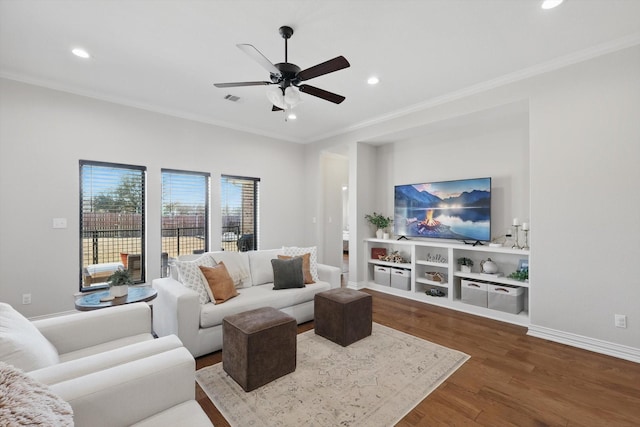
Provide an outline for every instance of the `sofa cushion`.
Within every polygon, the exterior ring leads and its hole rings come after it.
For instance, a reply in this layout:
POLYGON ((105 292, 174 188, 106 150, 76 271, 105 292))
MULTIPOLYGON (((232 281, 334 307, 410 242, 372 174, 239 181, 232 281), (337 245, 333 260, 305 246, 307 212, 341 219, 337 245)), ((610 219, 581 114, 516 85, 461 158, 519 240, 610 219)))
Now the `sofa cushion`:
POLYGON ((209 303, 201 306, 200 317, 200 324, 201 328, 207 328, 216 326, 222 324, 222 319, 226 316, 235 314, 245 311, 269 306, 278 309, 282 309, 309 302, 313 304, 314 295, 319 292, 329 290, 332 286, 327 282, 320 281, 313 285, 301 288, 284 289, 275 291, 273 289, 273 284, 265 284, 248 288, 238 289, 240 295, 220 305, 216 305, 209 303))
POLYGON ((274 274, 274 284, 273 289, 275 290, 304 287, 304 277, 302 267, 302 257, 294 257, 289 259, 275 259, 271 260, 274 274))
POLYGON ((274 279, 273 272, 273 268, 271 264, 271 260, 277 258, 280 250, 276 249, 271 250, 265 250, 251 251, 247 252, 249 260, 250 272, 253 286, 269 283, 273 283, 274 279))
POLYGON ((4 303, 0 303, 0 360, 25 371, 30 371, 59 363, 59 356, 56 349, 30 321, 8 304, 4 303))
POLYGON ((179 276, 179 280, 182 284, 198 293, 200 304, 205 304, 210 301, 209 295, 207 292, 208 284, 204 276, 199 268, 201 266, 208 267, 212 267, 215 265, 215 261, 209 255, 203 255, 193 261, 175 261, 174 264, 178 270, 179 276))
POLYGON ((208 253, 215 261, 217 263, 224 262, 228 272, 237 288, 241 288, 251 286, 251 280, 246 280, 250 278, 249 271, 249 264, 248 257, 246 253, 227 251, 223 251, 219 252, 214 252, 208 253))
POLYGON ((300 247, 283 247, 280 252, 282 255, 291 256, 301 256, 306 253, 310 253, 310 270, 313 281, 316 282, 319 280, 317 270, 317 264, 318 266, 317 257, 317 249, 315 246, 306 248, 300 247))
POLYGON ((228 272, 224 263, 220 262, 215 267, 206 267, 200 266, 200 269, 204 275, 208 283, 208 288, 210 299, 216 303, 214 304, 220 304, 238 295, 236 288, 232 279, 228 272))
MULTIPOLYGON (((311 284, 315 283, 311 274, 310 269, 310 253, 307 253, 301 256, 303 262, 302 266, 304 279, 304 284, 311 284)), ((291 259, 291 256, 282 255, 278 255, 278 259, 291 259)))
POLYGON ((106 342, 64 353, 59 354, 59 358, 60 362, 66 362, 98 354, 115 349, 146 341, 154 340, 154 336, 150 333, 146 333, 138 334, 120 338, 106 342))

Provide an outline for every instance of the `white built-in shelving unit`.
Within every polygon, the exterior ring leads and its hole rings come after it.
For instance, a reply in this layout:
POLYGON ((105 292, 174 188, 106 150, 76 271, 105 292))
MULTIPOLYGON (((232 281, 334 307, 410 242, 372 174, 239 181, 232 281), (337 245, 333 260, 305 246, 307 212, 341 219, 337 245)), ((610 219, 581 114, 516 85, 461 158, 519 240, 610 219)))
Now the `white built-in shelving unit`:
POLYGON ((366 287, 383 292, 435 305, 524 326, 529 325, 529 301, 530 283, 507 278, 511 273, 517 271, 521 260, 529 261, 529 250, 506 247, 474 246, 456 242, 439 242, 420 240, 391 240, 389 239, 365 239, 364 249, 367 260, 366 287), (524 310, 515 314, 461 302, 461 283, 463 279, 492 284, 515 286, 524 290, 524 310), (375 283, 375 266, 380 266, 408 270, 412 273, 407 290, 375 283), (371 248, 385 248, 388 252, 397 251, 408 262, 404 263, 394 263, 371 258, 371 248), (481 262, 489 258, 498 265, 500 276, 480 273, 481 262), (461 272, 456 260, 462 257, 471 258, 475 262, 470 273, 461 272), (429 280, 426 274, 439 272, 443 280, 439 281, 429 280), (445 295, 440 297, 428 295, 428 291, 433 288, 441 290, 445 295))

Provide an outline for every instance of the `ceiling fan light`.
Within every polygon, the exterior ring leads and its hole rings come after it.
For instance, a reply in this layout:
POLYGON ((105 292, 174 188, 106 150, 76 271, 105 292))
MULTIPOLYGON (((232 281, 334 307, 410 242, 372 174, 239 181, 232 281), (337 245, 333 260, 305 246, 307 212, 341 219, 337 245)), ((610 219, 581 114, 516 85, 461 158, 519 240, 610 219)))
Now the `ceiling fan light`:
POLYGON ((284 102, 291 108, 295 107, 299 102, 300 104, 301 98, 298 89, 295 88, 291 86, 289 86, 285 89, 284 98, 284 102))
POLYGON ((287 108, 285 104, 284 97, 282 91, 280 87, 275 85, 267 88, 266 95, 270 102, 277 107, 281 109, 285 109, 287 108))

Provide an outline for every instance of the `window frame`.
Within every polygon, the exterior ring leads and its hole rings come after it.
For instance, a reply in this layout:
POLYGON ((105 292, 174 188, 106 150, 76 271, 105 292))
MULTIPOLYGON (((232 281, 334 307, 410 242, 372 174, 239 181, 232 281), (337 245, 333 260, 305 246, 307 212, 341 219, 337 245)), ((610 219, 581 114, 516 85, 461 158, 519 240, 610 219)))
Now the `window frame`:
MULTIPOLYGON (((211 174, 208 172, 204 172, 166 168, 161 168, 161 201, 160 222, 161 244, 161 277, 166 277, 169 275, 168 268, 168 264, 164 265, 166 260, 167 264, 170 257, 167 254, 167 260, 163 259, 164 248, 163 245, 163 232, 166 228, 163 228, 164 208, 164 195, 165 191, 164 184, 164 175, 166 174, 187 175, 198 176, 205 179, 204 209, 204 246, 203 251, 208 252, 210 245, 210 212, 211 174)), ((178 257, 182 254, 178 253, 178 257)))
MULTIPOLYGON (((129 172, 136 171, 140 173, 140 203, 139 207, 140 211, 140 279, 134 280, 134 284, 144 283, 146 279, 146 188, 147 169, 146 166, 135 165, 111 162, 84 160, 79 160, 79 268, 79 288, 80 292, 88 292, 108 288, 108 283, 100 281, 97 285, 84 286, 84 241, 84 196, 85 192, 84 188, 83 169, 86 167, 95 167, 128 170, 129 172)), ((97 195, 91 192, 92 198, 97 195)))
MULTIPOLYGON (((253 246, 248 250, 258 250, 259 246, 260 238, 259 213, 260 203, 259 197, 260 193, 260 188, 259 190, 261 178, 243 176, 222 174, 220 178, 220 185, 221 195, 220 200, 221 207, 220 211, 221 215, 221 231, 222 229, 221 238, 222 238, 226 227, 224 222, 225 220, 225 211, 226 207, 223 200, 225 196, 223 189, 224 184, 224 180, 232 180, 253 181, 253 216, 252 220, 253 224, 253 246)), ((244 234, 242 228, 242 220, 241 218, 239 238, 244 234)), ((242 209, 242 201, 240 206, 242 209)), ((224 241, 220 243, 224 245, 224 241)), ((241 251, 239 247, 237 251, 241 251)))

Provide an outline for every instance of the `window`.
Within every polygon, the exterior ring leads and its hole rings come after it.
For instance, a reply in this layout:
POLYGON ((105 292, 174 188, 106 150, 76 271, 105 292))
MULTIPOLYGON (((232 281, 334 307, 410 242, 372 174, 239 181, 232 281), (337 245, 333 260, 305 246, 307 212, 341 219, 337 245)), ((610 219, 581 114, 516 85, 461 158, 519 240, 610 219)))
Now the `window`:
POLYGON ((80 160, 80 291, 89 290, 104 286, 109 276, 119 268, 129 269, 135 283, 145 282, 145 250, 144 246, 145 230, 145 167, 80 160))
POLYGON ((259 178, 255 178, 228 176, 223 175, 221 181, 222 232, 221 240, 223 250, 236 251, 243 251, 254 250, 258 248, 259 229, 258 225, 259 203, 259 178))
POLYGON ((210 175, 206 173, 162 169, 162 221, 161 225, 162 239, 162 266, 161 277, 168 277, 168 260, 186 254, 201 253, 208 250, 209 197, 209 189, 210 175))

